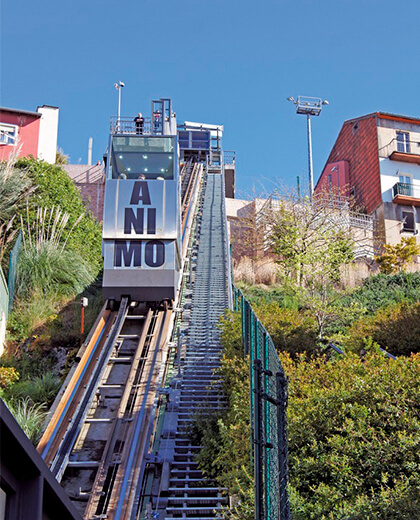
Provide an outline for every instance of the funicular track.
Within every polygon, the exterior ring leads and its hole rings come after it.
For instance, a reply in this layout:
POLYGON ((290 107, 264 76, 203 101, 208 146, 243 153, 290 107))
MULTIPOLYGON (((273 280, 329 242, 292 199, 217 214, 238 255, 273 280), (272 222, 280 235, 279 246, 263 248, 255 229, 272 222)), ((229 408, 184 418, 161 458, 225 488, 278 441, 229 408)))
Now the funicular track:
MULTIPOLYGON (((123 298, 118 311, 110 311, 104 306, 90 334, 78 354, 78 363, 69 374, 50 413, 50 420, 38 447, 40 453, 85 519, 132 519, 138 485, 145 465, 144 456, 148 451, 156 417, 156 400, 165 370, 169 347, 168 341, 172 331, 175 314, 170 305, 157 305, 150 307, 123 298)), ((188 242, 199 185, 202 177, 202 166, 191 162, 185 165, 181 190, 183 239, 188 242)))
POLYGON ((206 184, 196 222, 196 239, 192 249, 191 263, 192 289, 187 289, 180 332, 179 350, 172 377, 168 383, 166 408, 159 435, 154 444, 154 460, 148 465, 149 471, 154 473, 153 483, 143 490, 144 500, 136 519, 156 518, 160 519, 191 518, 198 520, 220 518, 221 509, 227 505, 227 498, 223 494, 224 490, 207 481, 198 467, 196 455, 201 448, 190 441, 190 429, 198 415, 213 413, 225 405, 219 378, 216 371, 220 364, 221 349, 217 325, 220 317, 229 304, 229 270, 224 207, 224 185, 221 167, 219 172, 208 174, 206 184))
MULTIPOLYGON (((140 469, 142 455, 147 448, 153 417, 153 403, 158 384, 158 375, 165 351, 171 320, 172 311, 167 309, 145 309, 141 313, 138 308, 129 307, 127 300, 123 298, 119 312, 109 314, 109 319, 114 320, 109 329, 107 337, 101 341, 98 337, 95 348, 87 348, 79 364, 79 373, 75 373, 38 448, 55 475, 85 518, 124 518, 130 507, 130 497, 134 495, 132 487, 136 487, 140 469)), ((99 335, 95 331, 92 342, 99 335)))
POLYGON ((188 232, 182 248, 189 258, 184 274, 183 291, 176 308, 135 306, 123 297, 118 311, 102 310, 79 355, 80 360, 68 377, 52 411, 50 421, 38 449, 85 519, 128 520, 190 518, 198 520, 220 518, 220 512, 228 502, 221 489, 206 480, 197 465, 196 454, 201 449, 190 440, 190 428, 198 415, 212 413, 225 405, 219 377, 215 372, 220 365, 220 345, 217 327, 219 317, 229 305, 229 265, 225 223, 223 166, 217 171, 207 169, 195 221, 192 225, 193 203, 197 197, 197 184, 201 178, 202 165, 191 162, 185 165, 182 189, 182 233, 194 226, 195 240, 188 245, 188 232), (166 400, 165 414, 158 405, 166 400), (166 377, 166 387, 161 387, 166 377))

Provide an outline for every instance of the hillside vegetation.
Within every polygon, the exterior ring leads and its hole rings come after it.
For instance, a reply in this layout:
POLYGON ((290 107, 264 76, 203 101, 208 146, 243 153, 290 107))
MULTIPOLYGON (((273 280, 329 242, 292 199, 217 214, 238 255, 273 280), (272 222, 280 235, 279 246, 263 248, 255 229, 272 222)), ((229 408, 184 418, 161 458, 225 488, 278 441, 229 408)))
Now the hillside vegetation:
MULTIPOLYGON (((291 505, 294 520, 379 520, 416 519, 420 505, 420 353, 400 355, 395 362, 381 353, 373 340, 362 341, 364 348, 362 354, 349 345, 344 356, 331 356, 316 339, 316 325, 307 315, 304 306, 297 310, 283 307, 284 297, 280 288, 269 290, 258 287, 247 291, 262 322, 267 326, 276 342, 282 364, 289 379, 288 425, 291 505), (272 293, 274 299, 268 303, 267 293, 272 293)), ((227 411, 209 421, 199 421, 196 434, 206 447, 200 456, 201 467, 222 486, 227 486, 230 494, 236 496, 240 502, 226 517, 244 520, 253 520, 253 475, 249 457, 250 443, 249 402, 249 364, 243 356, 240 313, 230 313, 221 321, 222 341, 225 348, 221 371, 225 379, 224 388, 229 404, 227 411)), ((418 275, 401 275, 387 278, 380 274, 377 279, 373 278, 347 297, 364 301, 365 319, 387 338, 385 346, 393 334, 391 325, 387 330, 380 326, 380 317, 385 309, 393 309, 401 320, 400 310, 405 306, 415 315, 418 311, 420 298, 411 289, 418 284, 418 275), (401 299, 398 304, 390 292, 391 307, 383 297, 381 309, 373 303, 387 286, 398 287, 401 299), (366 308, 378 310, 374 315, 366 308)), ((416 337, 418 350, 418 337, 408 329, 399 334, 408 343, 410 336, 416 337)), ((355 323, 363 323, 363 317, 358 317, 355 323)), ((343 337, 351 335, 343 328, 343 337)))
POLYGON ((85 334, 102 304, 98 279, 102 267, 101 250, 101 227, 86 210, 77 188, 61 167, 32 159, 21 159, 14 163, 0 164, 0 213, 4 219, 0 229, 0 243, 2 255, 2 267, 7 273, 9 256, 18 234, 23 234, 16 272, 15 298, 12 312, 8 321, 8 345, 5 353, 0 360, 0 395, 4 398, 29 437, 36 442, 46 410, 55 397, 72 357, 80 346, 80 295, 88 296, 90 301, 87 309, 85 334))
MULTIPOLYGON (((420 274, 403 272, 418 252, 411 242, 401 242, 397 251, 385 251, 384 261, 377 258, 385 273, 366 279, 362 286, 354 290, 340 288, 340 268, 352 261, 352 251, 356 244, 348 229, 341 227, 335 215, 324 208, 311 208, 307 202, 279 202, 265 218, 271 233, 268 237, 278 269, 276 286, 240 286, 272 338, 289 381, 288 419, 290 495, 293 520, 415 520, 420 515, 420 274), (339 355, 328 346, 333 341, 345 354, 339 355), (397 356, 395 361, 386 356, 383 350, 397 356)), ((241 337, 241 316, 231 312, 221 321, 222 341, 225 349, 221 366, 228 406, 224 412, 214 417, 198 421, 194 434, 205 447, 200 454, 200 466, 208 475, 227 488, 235 504, 224 516, 236 520, 254 520, 252 467, 250 459, 249 386, 249 359, 244 359, 241 337)))

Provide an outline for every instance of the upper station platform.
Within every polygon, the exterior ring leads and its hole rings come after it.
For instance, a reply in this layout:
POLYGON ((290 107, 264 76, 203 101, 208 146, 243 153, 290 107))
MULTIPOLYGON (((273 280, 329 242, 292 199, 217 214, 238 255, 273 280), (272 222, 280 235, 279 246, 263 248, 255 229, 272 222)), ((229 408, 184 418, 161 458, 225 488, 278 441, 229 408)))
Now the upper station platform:
POLYGON ((112 117, 110 129, 111 134, 121 134, 128 135, 133 134, 155 136, 177 136, 177 131, 176 116, 172 109, 172 103, 170 98, 162 98, 158 100, 153 100, 151 106, 151 117, 144 117, 140 112, 135 118, 127 117, 112 117))

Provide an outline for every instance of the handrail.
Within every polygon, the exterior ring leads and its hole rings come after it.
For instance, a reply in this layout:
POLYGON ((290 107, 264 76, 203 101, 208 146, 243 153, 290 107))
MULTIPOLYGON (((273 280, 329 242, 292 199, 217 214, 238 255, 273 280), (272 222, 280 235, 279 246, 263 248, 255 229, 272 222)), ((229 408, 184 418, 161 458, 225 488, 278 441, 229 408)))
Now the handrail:
MULTIPOLYGON (((141 123, 136 122, 136 118, 128 117, 119 117, 112 116, 110 122, 110 130, 111 134, 124 134, 147 135, 166 135, 164 131, 165 126, 162 118, 158 119, 153 119, 149 117, 143 117, 143 122, 141 123)), ((169 125, 169 120, 165 118, 165 123, 169 125)))

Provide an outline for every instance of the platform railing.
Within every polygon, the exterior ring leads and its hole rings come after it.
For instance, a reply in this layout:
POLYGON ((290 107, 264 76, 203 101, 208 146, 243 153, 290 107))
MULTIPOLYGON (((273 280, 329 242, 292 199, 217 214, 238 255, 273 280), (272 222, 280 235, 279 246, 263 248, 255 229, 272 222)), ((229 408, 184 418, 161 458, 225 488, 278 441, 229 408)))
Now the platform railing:
POLYGON ((146 117, 143 118, 143 124, 136 122, 135 118, 123 117, 112 117, 110 124, 110 130, 112 134, 125 134, 148 135, 163 135, 162 121, 152 121, 152 118, 146 117))
POLYGON ((224 164, 227 165, 234 165, 236 161, 236 155, 235 151, 225 151, 223 152, 224 156, 224 164))
POLYGON ((401 153, 409 155, 420 155, 420 141, 408 140, 402 140, 395 137, 387 144, 380 149, 380 157, 388 157, 394 153, 401 153))

